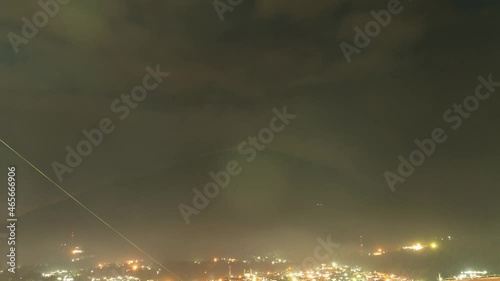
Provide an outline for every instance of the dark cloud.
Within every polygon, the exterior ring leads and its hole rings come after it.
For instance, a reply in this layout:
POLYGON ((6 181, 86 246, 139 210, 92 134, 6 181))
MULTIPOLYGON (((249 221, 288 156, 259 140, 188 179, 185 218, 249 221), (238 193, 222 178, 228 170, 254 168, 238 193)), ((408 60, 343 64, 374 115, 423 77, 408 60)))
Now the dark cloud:
MULTIPOLYGON (((355 26, 363 27, 372 18, 369 11, 387 8, 387 1, 244 1, 220 21, 210 1, 82 1, 72 0, 15 55, 6 36, 0 47, 1 137, 54 179, 51 162, 64 161, 66 145, 75 146, 83 137, 81 130, 96 128, 102 118, 111 118, 118 128, 62 182, 63 186, 149 249, 155 249, 153 241, 170 240, 158 252, 168 249, 178 256, 207 255, 216 250, 237 251, 221 242, 247 244, 236 249, 248 251, 269 245, 282 250, 297 241, 313 241, 318 233, 331 232, 349 241, 361 233, 391 242, 415 231, 420 235, 460 229, 481 217, 480 229, 499 230, 493 215, 498 213, 494 188, 499 179, 496 171, 498 102, 496 95, 482 104, 458 132, 449 131, 449 139, 393 194, 381 174, 397 168, 399 154, 407 155, 415 148, 413 140, 428 137, 435 127, 447 128, 441 113, 474 92, 477 76, 491 74, 500 81, 498 46, 498 4, 482 0, 473 5, 464 1, 402 1, 404 9, 349 65, 338 45, 343 41, 353 44, 355 26), (176 205, 191 200, 193 187, 201 187, 209 180, 208 173, 222 168, 229 159, 242 159, 235 150, 238 144, 268 125, 273 109, 285 106, 297 117, 219 197, 186 227, 176 205), (110 109, 111 102, 141 83, 148 66, 158 65, 172 74, 122 122, 110 109), (131 218, 137 225, 130 226, 120 213, 130 207, 135 213, 131 218), (144 239, 136 228, 150 225, 153 239, 144 239), (159 217, 141 222, 141 213, 159 217), (318 201, 327 207, 323 210, 314 209, 318 201), (224 230, 235 236, 219 238, 224 230), (394 233, 386 235, 385 228, 394 227, 394 233), (192 245, 179 247, 188 240, 192 245), (247 223, 249 229, 238 229, 247 223)), ((3 147, 0 151, 3 164, 17 163, 23 185, 19 194, 19 215, 26 215, 29 229, 44 229, 38 238, 25 234, 28 241, 54 241, 75 228, 91 237, 99 236, 114 239, 108 231, 13 154, 3 147)), ((39 8, 36 1, 9 2, 0 13, 1 33, 20 32, 23 16, 31 17, 39 8)), ((95 244, 114 250, 124 245, 100 243, 95 244)))

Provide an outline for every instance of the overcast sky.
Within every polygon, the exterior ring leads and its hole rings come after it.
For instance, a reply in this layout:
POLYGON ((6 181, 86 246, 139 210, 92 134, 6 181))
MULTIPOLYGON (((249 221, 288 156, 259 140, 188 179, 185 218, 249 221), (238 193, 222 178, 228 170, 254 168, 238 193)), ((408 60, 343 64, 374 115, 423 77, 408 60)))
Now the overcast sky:
MULTIPOLYGON (((489 0, 401 1, 402 11, 348 63, 339 46, 342 41, 354 45, 355 29, 374 19, 369 11, 386 9, 389 1, 297 0, 244 0, 221 20, 211 1, 187 0, 177 1, 75 0, 60 7, 60 11, 16 54, 6 34, 21 34, 22 19, 42 10, 34 0, 6 2, 0 12, 2 41, 0 45, 0 137, 50 177, 58 182, 51 163, 65 161, 67 144, 72 147, 85 138, 80 131, 98 128, 101 119, 110 118, 116 127, 72 173, 65 175, 61 186, 147 250, 166 259, 187 258, 222 253, 277 251, 297 256, 311 248, 303 246, 329 234, 344 243, 354 242, 361 233, 375 243, 391 243, 449 233, 480 235, 499 231, 498 162, 500 87, 455 131, 443 118, 443 113, 475 92, 479 75, 500 81, 498 1, 489 0), (180 203, 192 204, 193 191, 210 181, 209 172, 222 170, 230 159, 241 162, 243 171, 186 226, 178 207, 180 203), (428 138, 438 126, 449 136, 404 183, 398 183, 393 193, 384 178, 384 171, 397 172, 399 155, 406 157, 417 148, 413 140, 428 138), (239 144, 269 125, 275 108, 281 111, 286 106, 288 112, 297 115, 250 164, 237 150, 239 144), (143 82, 147 65, 171 73, 123 120, 109 108, 113 101, 143 82)), ((99 254, 113 256, 109 252, 117 250, 138 254, 40 174, 2 145, 0 151, 2 169, 14 163, 18 168, 18 216, 25 221, 18 234, 26 246, 19 246, 27 262, 41 257, 27 245, 54 245, 73 230, 82 235, 82 242, 99 254)), ((7 192, 0 192, 4 202, 7 192)))

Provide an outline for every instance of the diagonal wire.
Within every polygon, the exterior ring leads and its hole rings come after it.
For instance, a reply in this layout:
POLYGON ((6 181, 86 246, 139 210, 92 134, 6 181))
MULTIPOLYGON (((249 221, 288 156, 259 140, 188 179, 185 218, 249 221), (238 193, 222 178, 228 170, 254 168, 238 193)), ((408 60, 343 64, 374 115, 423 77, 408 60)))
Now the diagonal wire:
POLYGON ((23 160, 39 173, 53 184, 83 208, 96 218, 113 231, 127 242, 161 267, 181 281, 184 280, 178 276, 170 270, 164 266, 158 261, 129 239, 122 234, 116 229, 108 223, 87 207, 63 188, 34 165, 15 150, 4 141, 0 137, 0 142, 4 144, 8 148, 15 154, 23 160))

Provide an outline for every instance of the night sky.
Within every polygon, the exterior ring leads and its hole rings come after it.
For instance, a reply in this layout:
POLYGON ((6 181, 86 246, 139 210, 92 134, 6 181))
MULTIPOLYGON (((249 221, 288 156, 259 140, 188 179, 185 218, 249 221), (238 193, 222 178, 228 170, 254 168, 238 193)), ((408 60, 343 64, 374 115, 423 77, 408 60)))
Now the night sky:
MULTIPOLYGON (((431 0, 401 1, 402 10, 358 53, 353 53, 349 64, 338 44, 345 42, 354 46, 355 26, 362 28, 374 18, 369 11, 387 9, 389 1, 300 0, 244 0, 220 18, 211 1, 191 0, 71 0, 26 44, 21 44, 17 55, 6 34, 22 34, 23 17, 31 18, 41 7, 33 0, 4 2, 0 15, 3 38, 0 45, 0 138, 99 216, 153 256, 163 260, 179 260, 224 255, 276 252, 291 258, 301 258, 311 252, 316 238, 329 236, 343 245, 356 245, 361 234, 370 246, 390 245, 445 235, 500 238, 499 167, 500 86, 454 129, 455 121, 446 121, 442 115, 476 91, 480 76, 500 82, 499 1, 431 0), (197 215, 192 215, 187 225, 178 207, 182 203, 193 206, 193 188, 201 189, 212 180, 208 173, 223 171, 229 161, 237 161, 242 171, 197 215), (387 171, 397 174, 400 154, 406 159, 417 146, 413 141, 429 138, 435 128, 442 128, 447 137, 403 183, 397 182, 393 193, 383 175, 387 171), (60 183, 52 166, 55 161, 65 165, 66 146, 74 147, 85 138, 81 131, 99 128, 101 120, 108 118, 114 128, 60 183), (269 126, 277 111, 296 115, 251 162, 237 150, 239 145, 269 126), (112 109, 112 104, 144 81, 148 66, 154 70, 158 66, 169 75, 127 114, 112 109)), ((41 262, 74 232, 87 250, 104 259, 142 255, 7 148, 0 143, 1 182, 6 182, 7 166, 16 164, 18 171, 19 258, 22 263, 41 262)), ((6 202, 7 190, 0 192, 0 202, 6 202)), ((7 217, 6 205, 0 213, 0 220, 7 217)))

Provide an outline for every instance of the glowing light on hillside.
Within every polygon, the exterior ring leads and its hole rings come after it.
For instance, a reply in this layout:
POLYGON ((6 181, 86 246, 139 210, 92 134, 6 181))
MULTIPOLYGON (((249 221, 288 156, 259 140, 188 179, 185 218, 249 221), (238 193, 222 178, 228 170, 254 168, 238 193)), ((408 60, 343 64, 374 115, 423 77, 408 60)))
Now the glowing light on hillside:
POLYGON ((410 250, 420 251, 420 249, 421 251, 424 247, 419 243, 416 244, 411 246, 407 246, 403 247, 403 249, 410 250))
POLYGON ((73 251, 72 249, 72 254, 75 254, 73 255, 82 253, 84 252, 80 249, 78 248, 80 247, 76 247, 73 251))

